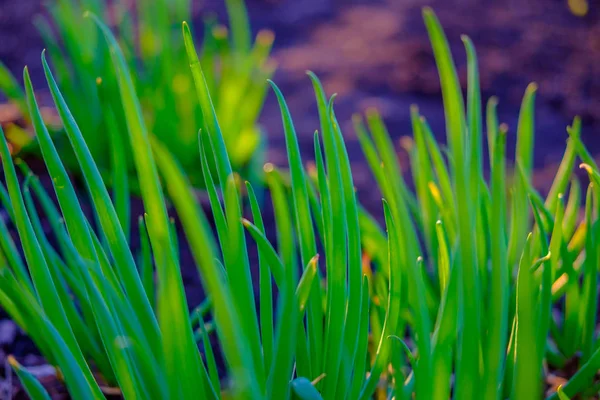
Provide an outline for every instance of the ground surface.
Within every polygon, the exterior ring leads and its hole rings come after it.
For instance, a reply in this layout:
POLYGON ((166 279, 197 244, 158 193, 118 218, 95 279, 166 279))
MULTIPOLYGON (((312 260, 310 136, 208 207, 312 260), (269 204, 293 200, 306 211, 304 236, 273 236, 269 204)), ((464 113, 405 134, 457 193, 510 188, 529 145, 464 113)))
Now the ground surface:
MULTIPOLYGON (((546 188, 563 154, 567 126, 574 115, 581 115, 584 123, 583 138, 593 155, 600 156, 600 52, 600 10, 592 4, 591 12, 584 18, 572 16, 563 0, 434 0, 426 2, 416 0, 247 0, 254 29, 269 28, 276 34, 274 57, 280 67, 274 78, 285 94, 292 112, 304 157, 312 159, 312 135, 318 124, 312 89, 304 71, 311 69, 321 77, 328 93, 338 92, 337 112, 352 160, 360 201, 375 214, 380 212, 380 195, 372 189, 372 181, 349 121, 352 114, 374 105, 380 109, 394 139, 410 134, 409 105, 418 104, 440 140, 444 140, 444 124, 439 83, 432 54, 421 17, 421 6, 430 5, 436 11, 448 35, 463 85, 466 79, 465 59, 460 33, 471 37, 478 51, 484 100, 493 95, 500 97, 499 118, 510 126, 509 144, 514 142, 519 107, 522 95, 528 82, 535 81, 539 84, 536 112, 536 186, 546 188)), ((42 43, 30 22, 31 16, 41 10, 40 0, 0 0, 0 60, 18 75, 25 64, 29 65, 36 87, 44 87, 39 59, 42 43)), ((269 143, 268 160, 285 166, 284 140, 278 108, 273 95, 269 97, 261 120, 267 130, 269 143)), ((0 362, 5 351, 25 357, 34 350, 7 321, 0 323, 0 362)), ((194 267, 183 270, 191 304, 196 304, 202 296, 194 267)), ((224 16, 221 0, 210 0, 205 4, 196 6, 197 25, 203 10, 212 10, 224 16)), ((189 252, 184 249, 183 261, 190 260, 189 252)))

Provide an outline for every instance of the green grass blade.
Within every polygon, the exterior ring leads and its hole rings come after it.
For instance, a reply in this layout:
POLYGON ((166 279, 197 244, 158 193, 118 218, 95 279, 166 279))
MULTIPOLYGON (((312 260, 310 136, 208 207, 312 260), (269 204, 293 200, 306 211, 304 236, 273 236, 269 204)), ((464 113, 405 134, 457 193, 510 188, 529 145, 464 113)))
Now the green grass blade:
POLYGON ((212 347, 204 321, 201 315, 199 315, 199 323, 202 334, 203 345, 205 353, 206 363, 208 367, 210 382, 212 389, 213 393, 221 393, 221 386, 218 373, 217 366, 212 347))
POLYGON ((231 166, 219 124, 201 66, 195 48, 189 26, 184 21, 183 26, 183 35, 191 71, 193 76, 197 94, 202 111, 204 124, 203 129, 207 132, 210 137, 215 150, 215 158, 217 162, 217 170, 220 184, 224 185, 228 177, 232 172, 231 166))
POLYGON ((376 388, 381 375, 384 371, 389 361, 392 342, 386 337, 396 334, 396 328, 400 315, 400 299, 402 283, 401 281, 399 259, 399 246, 397 228, 394 222, 391 211, 387 203, 384 200, 384 211, 388 233, 389 259, 388 269, 389 271, 389 291, 387 307, 383 331, 375 354, 375 360, 373 364, 368 378, 361 390, 359 399, 370 399, 376 388))
POLYGON ((99 77, 97 82, 105 117, 106 128, 108 132, 110 147, 110 159, 112 183, 113 189, 112 196, 115 209, 127 240, 130 236, 130 208, 129 195, 128 158, 125 135, 121 134, 115 114, 112 108, 108 103, 109 94, 104 93, 107 89, 99 77))
POLYGON ((42 58, 45 74, 54 100, 68 136, 79 163, 94 204, 97 213, 101 216, 100 222, 103 234, 107 237, 111 253, 115 260, 117 273, 121 279, 130 299, 140 316, 141 320, 147 321, 148 327, 146 333, 155 346, 154 349, 159 349, 159 328, 152 309, 147 298, 137 271, 136 265, 117 215, 107 190, 103 183, 100 173, 87 146, 79 128, 60 91, 44 57, 42 58))
MULTIPOLYGON (((199 142, 200 148, 200 155, 202 166, 202 170, 208 193, 213 217, 216 226, 219 242, 222 249, 228 244, 227 222, 217 191, 217 187, 214 182, 208 160, 208 155, 214 153, 209 136, 205 138, 200 132, 199 134, 200 138, 199 142)), ((227 257, 227 253, 223 253, 223 258, 227 257)))
POLYGON ((307 264, 316 251, 314 235, 308 200, 308 195, 302 162, 296 134, 289 110, 282 93, 276 85, 271 81, 269 81, 277 97, 281 111, 285 134, 288 159, 290 167, 292 186, 292 197, 296 226, 301 247, 302 263, 307 264))
POLYGON ((431 347, 430 342, 431 324, 425 298, 426 292, 423 276, 423 259, 419 257, 413 270, 414 270, 411 285, 414 285, 417 295, 417 304, 413 305, 416 310, 414 327, 416 334, 416 342, 419 354, 419 359, 416 365, 415 374, 415 393, 418 398, 426 399, 431 397, 430 390, 431 375, 433 374, 431 363, 431 347))
MULTIPOLYGON (((423 14, 438 68, 442 88, 447 136, 451 154, 454 161, 452 176, 455 183, 454 191, 457 208, 459 235, 459 254, 460 264, 464 271, 462 275, 462 290, 473 298, 479 298, 479 284, 476 252, 474 246, 475 241, 473 221, 474 211, 478 209, 478 205, 472 203, 473 189, 469 184, 468 170, 471 161, 465 136, 466 128, 463 99, 454 64, 447 41, 437 18, 431 9, 425 7, 423 14)), ((480 305, 475 302, 464 302, 464 321, 468 321, 469 329, 462 329, 459 341, 460 354, 457 355, 458 361, 454 398, 473 398, 479 391, 480 383, 479 368, 481 331, 480 320, 480 305)))
POLYGON ((322 400, 322 396, 319 392, 311 382, 311 381, 304 377, 300 377, 295 379, 291 382, 292 393, 293 393, 292 399, 303 400, 322 400))
MULTIPOLYGON (((598 266, 597 235, 598 229, 594 225, 594 221, 593 208, 597 206, 598 199, 595 196, 594 188, 595 182, 589 186, 586 198, 585 217, 585 223, 588 228, 586 234, 584 270, 583 275, 583 289, 580 310, 579 321, 582 332, 582 362, 587 361, 592 355, 594 348, 596 321, 598 295, 598 266)), ((590 170, 590 175, 594 172, 590 170)))
POLYGON ((224 353, 229 364, 236 393, 243 399, 261 399, 262 395, 255 377, 249 343, 246 337, 240 334, 239 327, 241 323, 233 302, 233 297, 221 271, 215 263, 214 248, 211 244, 210 232, 207 224, 203 222, 205 218, 195 201, 189 186, 180 168, 169 153, 160 146, 156 146, 154 150, 157 164, 166 183, 166 189, 174 203, 199 271, 200 276, 207 293, 211 297, 213 305, 215 322, 220 329, 218 330, 224 353))
POLYGON ((298 300, 299 308, 301 315, 304 311, 308 302, 310 293, 312 292, 312 288, 315 282, 315 278, 318 274, 318 266, 319 256, 317 253, 309 262, 309 263, 305 268, 303 273, 299 280, 298 285, 296 289, 296 296, 298 300))
MULTIPOLYGON (((550 212, 555 212, 559 194, 565 193, 575 162, 576 152, 576 140, 569 138, 567 141, 567 146, 555 177, 547 196, 545 204, 550 212)), ((570 134, 569 136, 579 137, 581 129, 581 120, 577 116, 572 123, 571 127, 567 128, 570 134)))
POLYGON ((496 139, 498 133, 499 123, 498 125, 497 110, 498 100, 495 96, 488 99, 486 107, 486 126, 487 130, 488 150, 488 156, 491 164, 493 159, 494 159, 496 139))
POLYGON ((508 306, 510 285, 509 278, 509 268, 507 258, 506 227, 505 172, 506 131, 502 129, 495 136, 491 166, 492 172, 491 193, 492 197, 491 206, 493 211, 491 219, 491 247, 490 306, 489 333, 485 350, 485 371, 483 385, 485 397, 492 399, 499 399, 502 393, 503 369, 506 353, 508 322, 508 306))
POLYGON ((535 93, 537 90, 537 85, 533 83, 527 87, 523 100, 518 125, 517 139, 515 159, 523 168, 527 175, 530 176, 533 166, 533 158, 534 126, 534 112, 533 112, 535 97, 535 93))
POLYGON ((452 264, 442 223, 438 222, 436 227, 440 249, 439 259, 441 264, 446 264, 448 269, 448 281, 443 292, 437 319, 432 340, 432 349, 431 364, 432 371, 436 371, 432 375, 432 384, 431 395, 433 399, 445 399, 449 398, 451 389, 450 378, 452 371, 452 361, 453 347, 456 341, 458 330, 459 307, 460 301, 458 297, 458 293, 460 276, 460 268, 452 264))
MULTIPOLYGON (((290 383, 293 372, 295 351, 302 343, 296 340, 298 329, 298 307, 295 292, 297 277, 297 272, 295 258, 295 247, 292 224, 292 220, 290 215, 287 196, 285 194, 281 176, 277 170, 270 168, 267 171, 267 182, 271 191, 278 235, 278 245, 280 256, 285 264, 284 279, 280 289, 277 307, 277 322, 274 345, 274 356, 267 383, 267 394, 269 398, 289 398, 290 383), (290 233, 283 236, 283 232, 290 233)), ((299 356, 296 355, 296 368, 299 374, 303 375, 305 370, 310 371, 309 365, 299 364, 299 356)), ((300 347, 301 351, 306 351, 300 347)))
POLYGON ((27 394, 31 398, 35 400, 51 400, 50 396, 47 391, 37 378, 23 367, 23 366, 19 364, 13 356, 8 356, 7 359, 13 370, 17 375, 27 394))
MULTIPOLYGON (((87 226, 86 220, 81 209, 77 196, 65 169, 51 140, 48 132, 42 120, 41 114, 36 102, 29 74, 26 68, 24 78, 30 112, 37 136, 48 171, 52 179, 53 186, 63 213, 65 224, 75 247, 81 256, 93 262, 97 259, 93 244, 87 226)), ((90 349, 93 345, 87 340, 82 340, 81 338, 87 339, 88 334, 77 335, 77 331, 82 331, 84 327, 78 328, 77 318, 69 317, 74 330, 79 339, 83 350, 90 349)), ((104 355, 97 355, 95 358, 102 371, 106 371, 104 355)), ((65 293, 63 303, 67 312, 72 305, 71 301, 65 293)), ((80 301, 88 302, 87 291, 84 297, 80 297, 80 301)), ((35 209, 31 207, 30 216, 34 215, 35 209)), ((43 240, 41 231, 38 235, 38 240, 43 240)), ((76 316, 77 314, 73 308, 71 315, 76 316)), ((75 270, 79 278, 82 272, 75 270)), ((92 322, 88 316, 88 322, 92 322)), ((27 189, 26 196, 30 190, 27 189)))
POLYGON ((88 231, 86 219, 79 203, 77 195, 68 175, 66 170, 61 161, 58 153, 43 122, 39 108, 36 101, 28 71, 26 68, 24 74, 24 79, 30 111, 38 140, 49 173, 52 179, 54 190, 60 205, 66 226, 75 248, 82 257, 94 262, 97 258, 92 240, 88 231))
POLYGON ((519 264, 516 293, 517 299, 515 349, 515 359, 512 394, 511 399, 536 399, 541 397, 541 367, 538 356, 540 349, 538 349, 535 333, 536 329, 535 306, 537 296, 534 287, 533 276, 531 272, 531 266, 533 262, 533 256, 531 252, 532 244, 532 234, 529 234, 519 264))
POLYGON ((570 398, 563 392, 562 385, 557 388, 557 392, 559 400, 570 400, 570 398))
POLYGON ((333 398, 337 388, 339 369, 343 348, 345 309, 346 296, 345 291, 347 273, 345 264, 346 252, 346 236, 345 209, 342 179, 337 146, 331 119, 333 102, 326 106, 324 90, 317 77, 309 73, 316 96, 323 139, 329 184, 329 204, 331 208, 324 217, 331 218, 331 223, 325 229, 333 229, 328 238, 329 243, 325 246, 326 252, 327 288, 327 308, 323 352, 329 356, 324 360, 324 372, 328 378, 323 383, 324 387, 322 392, 325 399, 333 398))
POLYGON ((359 314, 354 311, 360 308, 362 298, 362 268, 361 237, 359 228, 358 209, 357 201, 348 154, 337 119, 332 109, 330 116, 339 157, 341 181, 343 189, 344 201, 344 207, 346 216, 348 252, 347 259, 348 293, 348 298, 346 316, 346 327, 344 333, 344 361, 341 366, 340 379, 336 392, 338 396, 346 396, 350 383, 351 370, 355 362, 356 351, 358 339, 357 335, 360 323, 359 314))
POLYGON ((541 364, 545 357, 547 346, 547 339, 551 322, 553 305, 552 300, 552 285, 555 280, 555 271, 557 271, 560 259, 561 245, 563 240, 562 233, 562 222, 564 214, 564 206, 560 197, 556 204, 556 212, 554 220, 554 224, 550 241, 549 248, 551 255, 550 263, 545 265, 543 271, 540 297, 539 316, 540 321, 538 331, 538 347, 540 350, 539 361, 541 364))
POLYGON ((470 172, 470 185, 471 191, 474 197, 474 204, 478 204, 479 189, 478 191, 479 183, 482 178, 483 167, 482 154, 482 127, 481 104, 481 97, 479 85, 479 75, 477 58, 475 49, 471 39, 464 34, 461 38, 464 44, 467 53, 468 75, 467 115, 470 146, 471 151, 470 158, 471 163, 470 172))
POLYGON ((365 372, 367 367, 368 342, 369 332, 369 311, 370 307, 369 286, 368 278, 363 275, 362 290, 362 295, 360 313, 360 323, 358 335, 359 341, 358 339, 356 354, 356 362, 354 366, 353 374, 351 382, 351 387, 347 394, 346 399, 354 399, 358 398, 366 376, 365 372))
POLYGON ((0 91, 11 101, 16 104, 19 110, 25 118, 29 119, 28 107, 26 102, 25 95, 19 84, 14 76, 4 64, 0 61, 0 91))
POLYGON ((577 225, 578 220, 581 201, 581 185, 578 179, 572 179, 569 192, 569 197, 565 211, 565 216, 563 222, 563 233, 566 238, 570 238, 573 234, 577 225))
MULTIPOLYGON (((279 89, 273 82, 269 81, 277 97, 280 107, 285 134, 287 152, 291 175, 292 189, 292 200, 294 212, 296 230, 300 245, 301 261, 303 265, 307 265, 316 252, 315 235, 311 217, 307 185, 298 143, 297 137, 291 116, 283 95, 279 89)), ((321 329, 323 316, 320 308, 321 300, 321 294, 319 288, 314 288, 311 295, 311 303, 315 306, 309 307, 307 332, 309 336, 309 344, 313 370, 319 369, 321 359, 323 334, 321 329)))
POLYGON ((424 234, 427 247, 429 254, 436 254, 435 250, 436 246, 435 222, 437 218, 438 211, 435 202, 429 189, 429 183, 434 180, 434 173, 427 146, 423 124, 416 106, 411 106, 411 117, 415 149, 411 158, 411 169, 413 173, 416 190, 417 198, 421 207, 424 234))
MULTIPOLYGON (((597 348, 587 362, 572 376, 566 384, 562 385, 562 392, 566 395, 572 398, 589 388, 589 384, 600 367, 600 348, 597 348)), ((546 400, 557 400, 561 399, 558 393, 551 394, 553 395, 548 396, 546 400)))
POLYGON ((293 271, 292 277, 297 278, 297 271, 288 267, 296 264, 296 247, 297 241, 293 232, 293 222, 289 198, 287 177, 271 163, 264 164, 265 180, 270 191, 277 234, 277 247, 279 256, 287 267, 283 270, 286 275, 293 271), (290 232, 290 234, 285 234, 282 232, 290 232))
POLYGON ((228 282, 236 288, 232 293, 235 298, 236 307, 241 308, 240 317, 247 335, 251 338, 255 368, 261 383, 263 374, 263 363, 259 356, 260 338, 257 315, 253 303, 253 287, 250 275, 241 219, 240 200, 234 185, 228 190, 228 183, 232 178, 231 163, 227 154, 225 143, 202 70, 194 45, 189 27, 184 21, 183 26, 183 33, 186 50, 202 111, 204 122, 204 134, 210 138, 209 142, 212 146, 217 168, 218 181, 225 188, 225 195, 230 201, 225 203, 225 207, 228 226, 228 245, 230 249, 237 249, 241 252, 230 251, 231 259, 225 263, 228 269, 228 274, 236 275, 240 278, 228 282))
MULTIPOLYGON (((266 250, 259 251, 259 285, 260 291, 259 295, 260 309, 260 322, 262 346, 264 355, 264 359, 265 371, 270 369, 273 356, 274 339, 273 324, 273 297, 271 279, 271 273, 268 261, 268 257, 262 253, 266 250)), ((265 235, 265 229, 261 213, 259 204, 251 184, 246 181, 246 186, 253 219, 259 232, 265 235)))
POLYGON ((517 261, 518 255, 522 252, 531 218, 528 212, 528 201, 526 195, 526 186, 531 177, 533 165, 534 116, 534 107, 535 93, 538 87, 534 84, 530 84, 527 88, 522 101, 517 134, 516 162, 517 168, 515 175, 513 222, 510 232, 509 251, 509 264, 514 265, 517 261), (523 170, 523 174, 520 173, 519 168, 523 170))
POLYGON ((251 32, 248 15, 245 4, 243 0, 226 0, 227 11, 229 16, 230 28, 232 32, 233 48, 242 55, 249 53, 251 46, 251 32))
POLYGON ((260 337, 257 314, 254 302, 254 288, 250 270, 242 219, 240 187, 237 175, 230 175, 224 188, 225 207, 228 225, 228 241, 227 251, 231 253, 225 264, 227 271, 228 277, 236 277, 228 280, 242 323, 242 328, 250 343, 254 362, 254 366, 259 384, 263 385, 265 374, 260 347, 260 337))
POLYGON ((269 266, 277 287, 283 287, 285 276, 285 266, 277 252, 260 229, 249 221, 244 219, 243 224, 250 234, 258 246, 259 252, 269 266))
MULTIPOLYGON (((75 337, 84 357, 91 357, 102 374, 113 384, 114 375, 109 365, 105 353, 100 349, 102 347, 93 315, 86 315, 85 323, 73 300, 74 296, 78 301, 81 309, 91 313, 88 293, 83 282, 80 278, 79 264, 73 266, 77 276, 65 266, 58 254, 54 251, 43 231, 42 224, 34 205, 29 186, 30 179, 27 179, 23 191, 24 200, 36 235, 49 266, 51 275, 56 287, 57 292, 63 306, 65 314, 73 331, 75 337)), ((61 235, 59 240, 66 242, 71 240, 61 235)))
POLYGON ((140 216, 138 219, 138 230, 140 238, 140 254, 138 264, 138 268, 144 289, 152 308, 154 309, 156 304, 156 292, 152 252, 144 217, 140 216))
MULTIPOLYGON (((156 263, 158 282, 156 303, 162 342, 162 348, 165 359, 167 380, 169 384, 169 391, 172 397, 186 397, 205 392, 204 381, 200 373, 201 368, 193 333, 190 327, 188 309, 177 258, 175 252, 162 190, 158 177, 157 167, 152 154, 150 139, 142 115, 139 103, 128 68, 122 53, 112 33, 97 17, 93 16, 94 20, 103 33, 110 47, 113 64, 117 74, 120 92, 132 147, 135 147, 134 158, 145 208, 147 213, 146 220, 148 232, 156 263)), ((141 282, 138 275, 136 282, 141 286, 141 282)))
MULTIPOLYGON (((49 271, 47 263, 28 216, 15 171, 3 131, 0 126, 0 135, 2 139, 0 146, 0 153, 4 169, 4 173, 15 215, 15 220, 25 255, 26 260, 29 267, 35 289, 45 313, 56 327, 55 334, 63 337, 65 341, 63 344, 70 357, 80 371, 81 377, 76 378, 70 383, 73 388, 84 392, 89 398, 98 399, 102 397, 98 386, 94 379, 77 343, 65 314, 53 280, 49 271), (79 380, 83 377, 85 384, 79 380)), ((57 360, 60 355, 56 354, 57 360)))
POLYGON ((437 141, 433 135, 429 126, 425 118, 421 116, 422 131, 425 136, 427 143, 431 159, 438 179, 437 180, 440 186, 440 190, 446 203, 454 210, 454 199, 450 176, 448 171, 448 167, 444 161, 444 158, 440 149, 437 141))
MULTIPOLYGON (((34 289, 31 279, 23 262, 22 258, 4 221, 0 219, 0 247, 4 256, 11 268, 11 270, 16 276, 19 282, 28 292, 33 293, 34 289)), ((0 190, 5 190, 4 185, 0 184, 0 190)), ((7 199, 8 203, 9 205, 11 201, 7 199)), ((10 219, 14 222, 14 218, 10 219)), ((12 212, 12 206, 11 208, 11 214, 12 212)))

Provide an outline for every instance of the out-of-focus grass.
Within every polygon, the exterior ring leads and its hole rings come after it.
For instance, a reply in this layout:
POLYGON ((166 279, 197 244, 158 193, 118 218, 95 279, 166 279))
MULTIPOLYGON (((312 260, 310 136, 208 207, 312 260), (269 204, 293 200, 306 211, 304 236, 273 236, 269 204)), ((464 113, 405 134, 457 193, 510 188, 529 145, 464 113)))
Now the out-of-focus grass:
MULTIPOLYGON (((135 178, 133 155, 135 148, 125 141, 121 146, 123 154, 118 160, 111 156, 113 133, 127 130, 127 123, 118 91, 118 77, 111 63, 110 49, 105 44, 97 27, 83 18, 84 11, 89 11, 110 23, 116 33, 119 45, 124 55, 149 133, 160 141, 178 159, 195 185, 203 185, 200 163, 197 156, 198 129, 204 129, 203 117, 198 104, 188 101, 195 93, 183 43, 180 39, 178 28, 180 21, 190 19, 192 3, 186 0, 168 1, 139 1, 133 6, 125 1, 110 2, 103 0, 52 0, 47 3, 47 14, 35 16, 34 23, 44 40, 49 60, 53 66, 55 77, 80 127, 85 140, 106 181, 115 185, 121 184, 118 178, 110 174, 113 164, 119 163, 135 178)), ((274 36, 270 31, 261 31, 253 40, 244 0, 226 0, 230 29, 209 15, 204 21, 201 59, 206 72, 205 77, 215 103, 215 108, 224 129, 224 139, 235 169, 250 174, 251 158, 260 156, 263 133, 257 121, 267 89, 266 80, 274 72, 274 64, 269 55, 274 36)), ((19 107, 27 123, 31 119, 19 83, 4 66, 0 64, 0 90, 19 107)), ((67 166, 76 170, 76 163, 61 127, 50 133, 55 137, 59 152, 67 166)), ((30 137, 16 127, 11 127, 12 137, 24 140, 30 137)), ((16 143, 15 148, 36 149, 36 143, 16 143)))

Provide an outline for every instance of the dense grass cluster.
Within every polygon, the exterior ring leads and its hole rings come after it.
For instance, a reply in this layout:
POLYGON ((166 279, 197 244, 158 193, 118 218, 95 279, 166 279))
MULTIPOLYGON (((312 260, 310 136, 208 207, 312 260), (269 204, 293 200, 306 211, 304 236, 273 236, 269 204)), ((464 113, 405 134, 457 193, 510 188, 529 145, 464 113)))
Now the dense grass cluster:
MULTIPOLYGON (((22 163, 27 179, 20 185, 5 139, 0 145, 7 189, 0 191, 2 201, 18 231, 25 258, 20 257, 4 223, 0 220, 0 303, 33 338, 48 361, 57 367, 73 399, 102 399, 104 386, 118 386, 125 398, 348 399, 390 398, 405 399, 539 399, 546 396, 546 375, 574 361, 579 368, 558 393, 550 389, 549 397, 590 396, 598 392, 596 372, 600 367, 600 345, 596 331, 600 230, 598 222, 599 169, 581 142, 578 118, 569 129, 565 155, 546 198, 532 187, 535 84, 527 87, 519 119, 514 169, 507 168, 506 127, 497 123, 495 99, 490 100, 485 111, 488 147, 483 148, 483 118, 475 50, 469 38, 463 37, 468 60, 468 88, 466 106, 446 39, 432 10, 423 10, 439 71, 443 91, 448 148, 441 148, 417 108, 412 109, 413 139, 407 144, 415 193, 406 185, 393 143, 376 111, 355 119, 355 129, 384 200, 385 230, 363 209, 356 197, 350 162, 331 99, 327 98, 317 77, 311 74, 321 124, 314 138, 316 169, 304 168, 292 119, 281 91, 271 83, 280 105, 289 163, 289 174, 267 164, 264 171, 275 214, 277 244, 268 241, 260 204, 250 183, 242 184, 233 170, 226 140, 210 92, 210 81, 197 54, 187 24, 183 25, 184 42, 202 116, 199 135, 200 161, 217 233, 215 238, 177 159, 147 127, 128 62, 107 26, 92 16, 108 42, 127 129, 119 131, 135 147, 134 162, 146 213, 140 220, 141 254, 133 254, 128 243, 129 215, 109 194, 83 135, 42 54, 48 84, 92 201, 97 230, 84 214, 74 187, 40 115, 29 77, 25 69, 26 102, 58 201, 58 207, 22 163), (167 214, 166 197, 176 209, 208 297, 189 314, 180 271, 177 236, 167 214), (50 245, 33 202, 39 201, 58 241, 58 250, 50 245), (226 360, 226 378, 220 378, 212 344, 217 340, 226 360), (572 175, 579 159, 591 179, 586 191, 572 175), (259 250, 259 266, 250 265, 247 240, 254 240, 259 250), (490 180, 484 180, 483 158, 490 159, 490 180), (259 282, 252 282, 250 271, 259 268, 259 282), (584 218, 577 217, 584 198, 584 218)), ((48 398, 42 386, 13 360, 18 375, 33 398, 48 398)))
MULTIPOLYGON (((131 173, 131 187, 137 190, 131 145, 120 133, 128 129, 118 89, 118 78, 112 65, 108 47, 97 28, 82 16, 85 9, 112 22, 118 31, 118 40, 128 67, 132 72, 131 77, 148 129, 177 159, 196 186, 203 184, 197 152, 198 144, 198 127, 203 126, 202 113, 197 103, 189 101, 195 93, 179 28, 181 21, 191 19, 192 5, 189 0, 140 0, 134 6, 124 1, 92 0, 54 0, 48 2, 46 13, 35 17, 33 21, 44 40, 48 57, 52 62, 56 79, 84 136, 86 143, 107 183, 122 186, 124 181, 110 172, 121 169, 131 173), (110 154, 124 154, 116 160, 110 154)), ((226 0, 231 33, 213 17, 205 19, 201 57, 207 84, 212 94, 216 112, 225 132, 224 137, 234 169, 252 173, 252 157, 260 159, 262 131, 257 121, 268 87, 265 80, 273 74, 274 66, 269 57, 274 35, 268 31, 261 31, 253 40, 244 0, 226 0)), ((27 122, 32 121, 24 92, 9 71, 0 62, 0 91, 19 107, 27 122)), ((67 166, 76 168, 77 163, 60 126, 50 130, 62 159, 67 166)), ((36 143, 28 143, 30 135, 14 124, 6 132, 17 147, 29 151, 37 151, 36 143)))

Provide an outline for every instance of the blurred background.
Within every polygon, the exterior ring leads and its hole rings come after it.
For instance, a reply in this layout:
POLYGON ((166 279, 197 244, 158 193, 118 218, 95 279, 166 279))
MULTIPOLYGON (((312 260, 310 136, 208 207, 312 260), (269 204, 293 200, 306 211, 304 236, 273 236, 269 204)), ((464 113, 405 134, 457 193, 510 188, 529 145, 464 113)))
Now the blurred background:
MULTIPOLYGON (((587 12, 578 8, 573 0, 544 0, 246 0, 253 33, 269 28, 275 35, 272 57, 278 65, 274 79, 285 95, 295 123, 303 157, 307 160, 313 159, 313 133, 319 126, 313 90, 305 71, 312 70, 321 78, 328 94, 338 93, 336 112, 348 147, 360 202, 372 213, 381 216, 381 196, 376 190, 351 123, 351 115, 373 106, 380 110, 399 151, 401 138, 411 134, 410 106, 415 103, 427 118, 438 139, 445 142, 444 114, 437 70, 421 15, 422 6, 432 6, 439 18, 449 39, 462 85, 466 88, 466 61, 460 34, 471 36, 478 53, 483 101, 493 95, 498 97, 499 120, 509 126, 508 146, 514 146, 520 103, 526 87, 530 82, 537 82, 535 167, 534 184, 543 192, 548 188, 562 157, 567 136, 566 128, 577 114, 581 117, 583 125, 582 138, 594 156, 600 160, 600 0, 590 0, 587 12)), ((23 67, 28 64, 36 90, 44 104, 45 81, 40 60, 43 42, 32 22, 32 16, 45 12, 42 0, 0 0, 0 60, 20 79, 23 67)), ((273 95, 269 92, 260 120, 267 134, 267 161, 283 167, 286 163, 285 144, 279 108, 273 95)), ((0 346, 16 354, 35 354, 32 343, 22 338, 15 340, 16 326, 9 320, 0 317, 0 346)), ((192 24, 201 32, 202 21, 212 12, 222 22, 228 21, 223 0, 193 1, 192 24)), ((183 274, 191 304, 197 304, 201 298, 196 270, 189 268, 183 274)), ((134 7, 134 0, 116 0, 134 7)), ((190 259, 189 252, 182 252, 182 259, 190 259)))
MULTIPOLYGON (((493 94, 499 98, 499 119, 509 125, 509 144, 514 141, 520 102, 527 84, 534 81, 539 85, 536 107, 536 185, 543 190, 546 178, 554 172, 562 156, 566 135, 565 129, 575 115, 582 116, 584 140, 594 155, 600 154, 600 142, 597 131, 600 120, 600 2, 592 1, 585 15, 566 0, 429 0, 246 0, 253 32, 267 27, 275 33, 273 57, 278 66, 274 79, 281 88, 289 103, 305 157, 312 158, 312 135, 318 124, 312 88, 304 71, 311 69, 322 79, 328 94, 337 93, 336 108, 354 165, 356 183, 363 203, 379 203, 379 194, 369 189, 370 177, 362 157, 350 120, 352 114, 373 106, 380 110, 394 139, 410 134, 409 106, 416 103, 428 119, 438 138, 444 140, 444 123, 438 75, 421 16, 421 8, 426 5, 433 6, 449 38, 463 87, 466 83, 465 55, 460 35, 467 34, 472 38, 478 53, 484 102, 493 94)), ((39 57, 43 43, 31 22, 32 15, 43 12, 42 0, 0 0, 0 58, 17 77, 25 64, 29 65, 35 85, 41 89, 45 87, 39 57)), ((268 133, 267 160, 280 165, 285 164, 284 141, 278 107, 273 95, 269 94, 260 120, 268 133)), ((222 0, 193 1, 194 24, 199 26, 208 13, 216 13, 221 21, 227 21, 222 0)))

